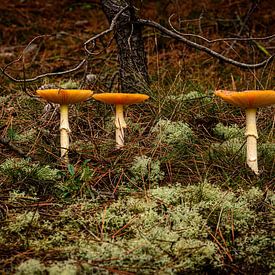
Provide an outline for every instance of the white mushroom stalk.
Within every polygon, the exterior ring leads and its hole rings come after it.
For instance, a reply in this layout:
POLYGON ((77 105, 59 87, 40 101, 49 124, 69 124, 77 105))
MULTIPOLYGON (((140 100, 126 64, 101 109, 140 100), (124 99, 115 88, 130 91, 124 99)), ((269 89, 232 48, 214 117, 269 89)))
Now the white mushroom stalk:
POLYGON ((61 158, 64 163, 68 163, 69 161, 68 153, 69 149, 69 135, 71 131, 69 127, 68 110, 68 105, 60 105, 60 146, 61 158))
POLYGON ((247 165, 251 168, 253 172, 257 175, 259 174, 258 166, 257 149, 257 142, 258 136, 256 122, 256 115, 257 109, 254 108, 250 109, 250 108, 245 110, 246 114, 246 129, 245 134, 247 141, 247 165))
POLYGON ((124 117, 123 109, 124 105, 129 105, 139 103, 149 98, 149 96, 144 94, 139 94, 119 93, 103 93, 99 94, 94 94, 93 97, 94 99, 98 100, 107 104, 114 104, 115 106, 115 125, 116 129, 115 133, 116 149, 122 149, 124 146, 124 142, 125 134, 124 130, 127 126, 124 117))
POLYGON ((116 142, 116 148, 119 149, 124 146, 124 137, 125 139, 124 129, 127 128, 127 125, 124 118, 123 107, 123 105, 119 104, 117 105, 116 106, 115 122, 116 130, 115 136, 116 142))

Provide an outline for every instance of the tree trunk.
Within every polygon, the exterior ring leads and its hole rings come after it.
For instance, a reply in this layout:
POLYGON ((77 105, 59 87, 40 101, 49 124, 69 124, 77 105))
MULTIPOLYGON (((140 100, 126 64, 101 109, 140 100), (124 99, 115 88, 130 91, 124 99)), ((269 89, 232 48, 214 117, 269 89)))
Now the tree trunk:
POLYGON ((149 81, 146 57, 142 35, 142 26, 135 24, 136 18, 135 11, 131 0, 124 1, 114 0, 101 0, 103 10, 110 23, 117 13, 127 5, 129 5, 129 8, 119 16, 115 26, 115 38, 118 49, 118 59, 120 67, 119 70, 119 76, 120 88, 122 92, 130 92, 128 93, 143 92, 146 88, 149 81))

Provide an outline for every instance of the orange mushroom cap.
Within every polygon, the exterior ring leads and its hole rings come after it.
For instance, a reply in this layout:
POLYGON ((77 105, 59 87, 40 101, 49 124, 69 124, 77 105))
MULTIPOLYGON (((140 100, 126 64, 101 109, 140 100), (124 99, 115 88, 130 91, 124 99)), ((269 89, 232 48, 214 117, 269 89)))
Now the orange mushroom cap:
POLYGON ((147 99, 149 98, 149 96, 144 94, 140 94, 120 93, 100 93, 102 94, 97 94, 93 95, 93 98, 97 100, 108 104, 123 105, 128 105, 142 102, 147 99))
POLYGON ((273 90, 249 90, 240 92, 223 90, 217 90, 216 92, 215 90, 215 95, 220 97, 226 101, 227 102, 240 107, 245 108, 256 108, 270 105, 275 104, 275 91, 273 90))
POLYGON ((92 97, 93 92, 91 90, 73 89, 46 89, 44 90, 37 90, 36 93, 41 97, 47 100, 47 101, 59 104, 72 104, 84 101, 92 97))

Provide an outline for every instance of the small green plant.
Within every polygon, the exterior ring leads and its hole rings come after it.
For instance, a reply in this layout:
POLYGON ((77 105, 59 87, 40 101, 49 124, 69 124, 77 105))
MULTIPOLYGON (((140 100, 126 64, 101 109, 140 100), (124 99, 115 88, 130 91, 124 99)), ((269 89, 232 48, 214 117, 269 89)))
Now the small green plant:
POLYGON ((181 259, 178 263, 173 269, 178 272, 194 271, 198 271, 204 266, 208 264, 214 266, 220 265, 220 260, 217 254, 218 247, 213 242, 209 241, 203 241, 191 239, 182 239, 176 243, 174 250, 175 252, 175 256, 181 259))
POLYGON ((43 274, 56 275, 64 274, 62 275, 74 275, 78 274, 77 271, 77 265, 72 261, 67 261, 55 263, 53 263, 48 266, 44 265, 43 263, 36 259, 29 259, 18 266, 15 274, 18 275, 39 275, 43 274))
POLYGON ((190 91, 190 92, 184 95, 183 94, 183 99, 186 105, 190 106, 190 104, 193 104, 197 102, 201 105, 203 105, 203 106, 211 104, 212 106, 212 100, 208 93, 204 92, 196 91, 190 91))
POLYGON ((68 173, 68 177, 66 181, 65 182, 61 182, 58 186, 60 195, 64 198, 70 197, 75 195, 78 194, 80 189, 84 189, 82 191, 86 196, 91 197, 89 196, 94 196, 93 192, 88 188, 82 188, 85 187, 85 183, 90 181, 93 177, 94 173, 93 169, 89 166, 89 159, 88 159, 83 162, 81 166, 76 168, 74 165, 70 164, 67 165, 68 173))
POLYGON ((15 140, 17 135, 18 135, 14 129, 13 127, 10 127, 7 132, 7 135, 10 140, 15 140))
POLYGON ((233 192, 228 191, 226 192, 206 182, 204 182, 196 186, 189 186, 186 190, 187 192, 185 198, 193 203, 195 203, 198 210, 207 221, 208 226, 213 227, 219 226, 219 227, 225 235, 229 236, 232 229, 232 221, 234 221, 234 229, 235 233, 243 232, 248 232, 253 222, 256 217, 256 213, 253 211, 251 202, 263 192, 257 191, 253 188, 249 191, 240 190, 240 195, 236 196, 233 192))
POLYGON ((71 261, 64 261, 66 262, 62 262, 51 264, 48 268, 47 266, 47 271, 49 275, 75 275, 79 274, 77 271, 77 265, 75 262, 71 261))
POLYGON ((190 140, 193 136, 193 133, 189 126, 185 123, 181 122, 182 121, 175 122, 169 121, 171 120, 160 119, 157 124, 153 127, 152 132, 157 134, 157 141, 159 142, 166 143, 170 145, 174 145, 178 143, 183 143, 190 140))

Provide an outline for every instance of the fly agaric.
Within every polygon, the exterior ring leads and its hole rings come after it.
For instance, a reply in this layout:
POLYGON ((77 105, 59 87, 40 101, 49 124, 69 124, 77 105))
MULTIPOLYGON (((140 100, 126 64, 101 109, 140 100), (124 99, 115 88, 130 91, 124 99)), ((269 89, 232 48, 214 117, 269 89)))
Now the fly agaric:
POLYGON ((103 102, 107 104, 114 104, 115 106, 115 115, 116 137, 116 148, 119 149, 123 147, 124 145, 124 129, 127 128, 127 125, 124 118, 123 110, 123 106, 125 105, 129 105, 143 102, 144 101, 149 98, 149 96, 144 94, 140 94, 118 93, 102 93, 100 94, 94 94, 93 97, 96 100, 103 102))
POLYGON ((91 90, 65 89, 45 89, 41 90, 36 90, 37 94, 41 97, 52 103, 60 104, 60 138, 61 154, 61 158, 66 165, 69 161, 68 157, 69 141, 69 133, 71 132, 69 127, 68 112, 68 108, 69 104, 72 104, 85 101, 91 97, 93 93, 91 90))
POLYGON ((246 128, 245 135, 247 139, 247 164, 257 176, 259 173, 258 169, 257 152, 257 141, 258 137, 256 123, 256 112, 258 107, 262 107, 271 105, 275 103, 275 90, 250 90, 241 92, 222 90, 215 91, 215 95, 220 97, 225 100, 225 101, 234 105, 245 109, 246 117, 246 128))

